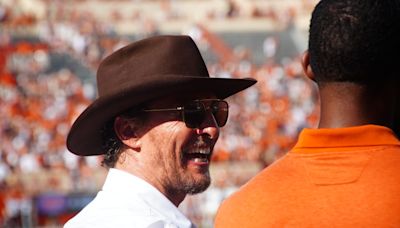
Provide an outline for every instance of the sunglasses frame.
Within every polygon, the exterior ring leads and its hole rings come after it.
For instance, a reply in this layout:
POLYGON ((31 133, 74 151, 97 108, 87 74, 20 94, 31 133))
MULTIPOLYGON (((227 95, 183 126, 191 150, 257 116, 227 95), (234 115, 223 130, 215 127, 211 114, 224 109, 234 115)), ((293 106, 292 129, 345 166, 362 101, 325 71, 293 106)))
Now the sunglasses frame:
POLYGON ((199 128, 199 125, 204 121, 205 117, 203 117, 203 120, 199 123, 191 125, 186 121, 185 114, 185 105, 187 105, 191 103, 192 102, 197 102, 201 104, 203 110, 201 111, 205 112, 211 109, 210 106, 212 103, 206 107, 207 106, 203 103, 209 101, 223 103, 226 105, 226 117, 224 122, 220 125, 218 120, 216 116, 212 112, 213 117, 217 123, 218 127, 222 127, 226 125, 228 119, 229 113, 229 105, 227 101, 219 99, 199 99, 197 100, 193 100, 181 106, 179 106, 175 108, 170 108, 150 109, 143 109, 140 111, 147 112, 153 112, 174 111, 180 111, 182 119, 187 127, 192 129, 199 128))

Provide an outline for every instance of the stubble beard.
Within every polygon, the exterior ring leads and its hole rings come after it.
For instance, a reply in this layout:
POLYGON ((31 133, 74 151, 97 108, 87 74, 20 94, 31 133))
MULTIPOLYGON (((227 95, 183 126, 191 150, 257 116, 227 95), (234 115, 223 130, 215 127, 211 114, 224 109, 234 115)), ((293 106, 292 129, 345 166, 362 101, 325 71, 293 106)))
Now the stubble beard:
MULTIPOLYGON (((196 194, 200 193, 204 191, 209 187, 211 183, 211 179, 209 171, 209 167, 200 174, 201 173, 194 174, 190 173, 187 169, 187 162, 184 157, 185 151, 181 151, 179 160, 180 158, 181 167, 183 170, 183 175, 179 175, 177 176, 179 180, 177 181, 182 184, 180 185, 183 191, 187 194, 193 195, 196 194)), ((199 136, 194 144, 198 147, 205 146, 203 145, 207 146, 202 136, 199 136)), ((211 148, 211 152, 212 150, 214 148, 211 148)))
POLYGON ((195 180, 192 176, 190 181, 182 181, 184 182, 183 189, 185 193, 192 195, 200 193, 204 191, 210 186, 211 180, 209 173, 209 172, 203 174, 204 176, 205 177, 199 180, 195 180))
MULTIPOLYGON (((201 174, 194 174, 198 176, 197 178, 192 173, 188 172, 187 171, 186 167, 179 166, 174 168, 170 167, 171 169, 168 170, 182 170, 173 176, 172 179, 169 179, 170 184, 166 184, 170 187, 170 192, 189 194, 191 195, 200 193, 204 191, 209 187, 211 183, 211 179, 210 174, 208 168, 207 171, 201 174), (199 175, 200 175, 202 176, 200 178, 199 175)), ((181 154, 181 164, 184 164, 184 162, 181 154)))
MULTIPOLYGON (((192 195, 200 193, 204 191, 209 187, 211 183, 211 179, 208 167, 200 173, 193 173, 188 170, 187 163, 184 156, 186 151, 182 151, 178 155, 174 153, 169 157, 163 157, 165 170, 165 187, 167 191, 173 194, 188 194, 192 195), (167 162, 169 161, 176 161, 174 162, 167 162)), ((205 141, 197 139, 199 141, 195 142, 199 145, 205 141)))

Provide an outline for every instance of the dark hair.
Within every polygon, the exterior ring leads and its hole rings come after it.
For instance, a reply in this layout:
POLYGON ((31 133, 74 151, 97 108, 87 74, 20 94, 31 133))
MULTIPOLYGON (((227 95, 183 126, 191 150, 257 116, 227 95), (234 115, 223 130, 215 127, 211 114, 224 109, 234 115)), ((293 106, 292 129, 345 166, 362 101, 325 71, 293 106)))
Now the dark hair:
POLYGON ((393 78, 400 50, 400 0, 321 0, 314 9, 311 20, 309 35, 309 44, 310 64, 313 70, 316 82, 351 82, 364 84, 373 82, 386 81, 390 78, 393 78))
POLYGON ((107 122, 103 127, 102 132, 102 137, 104 156, 102 161, 102 165, 107 167, 109 168, 113 168, 121 153, 121 148, 123 144, 122 143, 116 134, 114 128, 114 122, 115 118, 113 118, 107 122))
MULTIPOLYGON (((114 125, 115 117, 111 119, 103 126, 101 134, 102 134, 103 150, 105 152, 103 158, 102 165, 112 169, 115 165, 122 151, 124 145, 118 137, 114 129, 114 125)), ((130 119, 137 119, 139 120, 134 122, 141 123, 145 120, 145 116, 143 112, 137 111, 142 109, 142 106, 138 106, 140 107, 132 110, 125 111, 117 116, 126 117, 130 119)))

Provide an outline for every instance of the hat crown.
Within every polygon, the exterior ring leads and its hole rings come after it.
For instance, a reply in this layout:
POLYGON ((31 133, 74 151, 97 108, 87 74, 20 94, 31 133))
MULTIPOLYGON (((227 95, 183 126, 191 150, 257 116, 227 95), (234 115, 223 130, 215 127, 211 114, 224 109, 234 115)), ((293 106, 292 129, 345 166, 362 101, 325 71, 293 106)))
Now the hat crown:
POLYGON ((208 71, 199 51, 193 40, 188 36, 158 36, 138 41, 120 49, 106 58, 99 67, 97 74, 97 79, 99 96, 118 94, 128 88, 139 86, 143 83, 149 82, 153 76, 166 76, 166 80, 169 75, 181 76, 209 77, 208 71))

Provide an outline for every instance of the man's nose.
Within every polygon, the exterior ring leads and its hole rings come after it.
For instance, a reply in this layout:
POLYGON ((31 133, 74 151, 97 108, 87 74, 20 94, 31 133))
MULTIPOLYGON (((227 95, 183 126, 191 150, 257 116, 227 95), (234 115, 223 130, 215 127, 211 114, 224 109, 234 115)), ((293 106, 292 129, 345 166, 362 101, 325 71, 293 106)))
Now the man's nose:
POLYGON ((204 120, 201 124, 196 130, 197 134, 201 135, 203 134, 207 134, 209 135, 211 139, 213 139, 217 140, 219 136, 219 132, 220 130, 218 125, 212 113, 208 111, 204 120))

